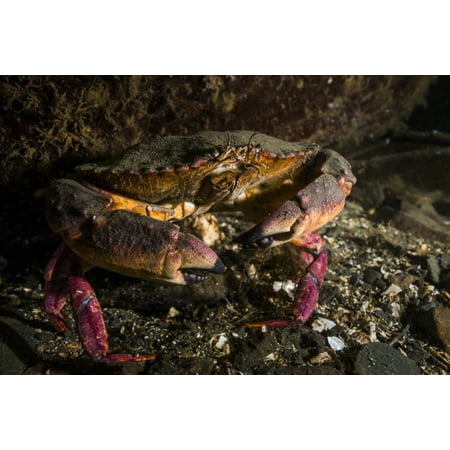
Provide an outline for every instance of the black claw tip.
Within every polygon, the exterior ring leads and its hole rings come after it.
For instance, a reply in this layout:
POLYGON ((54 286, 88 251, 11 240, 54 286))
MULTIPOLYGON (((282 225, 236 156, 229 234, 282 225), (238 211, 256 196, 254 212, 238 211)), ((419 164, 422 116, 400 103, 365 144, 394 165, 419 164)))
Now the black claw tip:
POLYGON ((244 240, 240 241, 243 247, 246 248, 256 248, 263 249, 267 248, 271 246, 273 242, 273 237, 265 237, 258 240, 247 242, 244 240))
POLYGON ((226 268, 222 261, 218 258, 213 268, 209 269, 212 272, 217 273, 221 273, 225 272, 226 268))

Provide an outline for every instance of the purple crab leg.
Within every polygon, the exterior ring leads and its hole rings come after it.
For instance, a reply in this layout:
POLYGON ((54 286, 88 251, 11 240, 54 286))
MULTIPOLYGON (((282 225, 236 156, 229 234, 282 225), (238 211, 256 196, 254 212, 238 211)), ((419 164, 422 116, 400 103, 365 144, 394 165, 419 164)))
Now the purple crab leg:
MULTIPOLYGON (((294 308, 293 312, 296 319, 302 322, 306 322, 313 312, 318 302, 320 289, 327 271, 328 263, 328 257, 327 252, 323 245, 316 254, 301 249, 300 256, 304 263, 307 264, 306 273, 299 278, 298 285, 294 300, 294 308)), ((311 238, 315 239, 315 243, 324 242, 322 238, 317 233, 313 232, 305 236, 308 240, 311 238)), ((311 249, 311 247, 305 247, 305 243, 294 239, 293 243, 307 249, 311 249)))
POLYGON ((53 254, 45 269, 44 276, 46 281, 44 299, 44 308, 48 313, 52 321, 58 330, 63 332, 67 330, 67 326, 63 318, 61 311, 65 304, 69 294, 67 283, 68 275, 70 271, 71 254, 70 250, 63 242, 53 254))
POLYGON ((73 260, 74 254, 63 242, 54 253, 46 267, 44 275, 46 281, 44 301, 44 306, 56 328, 63 332, 67 330, 67 326, 63 318, 61 311, 70 295, 80 338, 87 353, 99 362, 134 362, 154 359, 154 355, 145 355, 135 356, 127 354, 110 354, 106 329, 100 305, 92 288, 83 275, 82 271, 73 260))
POLYGON ((311 232, 299 238, 290 241, 301 248, 300 254, 300 258, 305 267, 305 271, 303 271, 297 280, 297 289, 294 298, 294 306, 293 311, 294 319, 277 319, 265 321, 248 323, 246 325, 250 327, 266 327, 268 328, 295 325, 306 322, 314 311, 319 299, 320 289, 327 271, 328 261, 328 257, 327 252, 324 246, 325 242, 317 232, 311 232))
POLYGON ((155 355, 143 355, 135 356, 128 354, 113 354, 109 353, 109 349, 107 333, 100 304, 93 289, 85 278, 80 270, 79 272, 69 276, 68 281, 70 294, 72 299, 72 305, 79 335, 85 349, 90 356, 100 362, 118 362, 118 363, 143 361, 155 359, 155 355))

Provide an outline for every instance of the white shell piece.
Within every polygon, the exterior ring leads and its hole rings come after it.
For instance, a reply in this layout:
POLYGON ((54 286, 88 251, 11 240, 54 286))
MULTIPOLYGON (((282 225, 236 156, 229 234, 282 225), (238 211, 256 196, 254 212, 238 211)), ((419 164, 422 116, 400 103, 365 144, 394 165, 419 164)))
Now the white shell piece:
POLYGON ((223 334, 220 334, 217 341, 215 345, 215 348, 218 350, 222 350, 227 342, 228 342, 228 338, 223 334))
POLYGON ((274 281, 273 284, 273 288, 274 292, 279 292, 277 291, 284 290, 289 296, 293 297, 297 286, 292 280, 288 280, 284 281, 274 281))
POLYGON ((334 321, 321 317, 315 320, 314 320, 311 326, 314 331, 319 332, 319 333, 323 331, 332 329, 336 324, 334 321))
POLYGON ((328 336, 327 339, 328 343, 333 350, 338 351, 342 351, 345 347, 345 343, 339 338, 335 336, 328 336))
POLYGON ((402 288, 395 284, 391 284, 382 294, 383 295, 388 295, 389 297, 394 296, 398 294, 402 291, 402 288))

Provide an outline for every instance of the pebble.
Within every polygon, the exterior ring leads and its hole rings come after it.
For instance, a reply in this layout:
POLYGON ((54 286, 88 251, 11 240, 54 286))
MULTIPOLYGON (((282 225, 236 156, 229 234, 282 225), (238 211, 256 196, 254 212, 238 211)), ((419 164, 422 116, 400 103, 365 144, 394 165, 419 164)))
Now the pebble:
POLYGON ((422 373, 419 367, 413 360, 406 357, 396 349, 384 343, 377 342, 364 345, 358 353, 355 360, 355 373, 362 375, 417 375, 422 373))
POLYGON ((412 315, 411 320, 413 324, 422 334, 426 336, 435 343, 442 346, 445 351, 450 352, 450 308, 438 305, 427 309, 422 309, 417 311, 412 315))
POLYGON ((440 275, 440 271, 441 271, 438 260, 435 256, 429 256, 427 259, 427 266, 429 274, 430 280, 432 283, 437 284, 439 283, 440 275))
POLYGON ((433 322, 435 329, 436 334, 438 338, 442 344, 446 352, 450 352, 450 308, 442 306, 436 306, 432 312, 433 322))
POLYGON ((8 344, 1 336, 0 339, 0 374, 3 375, 5 374, 10 375, 21 374, 26 369, 26 365, 19 356, 8 344))
POLYGON ((441 266, 445 269, 449 269, 450 267, 450 252, 447 252, 443 254, 441 258, 441 266))
POLYGON ((363 280, 367 283, 372 284, 377 280, 381 279, 382 278, 382 274, 378 271, 374 269, 369 267, 364 271, 363 280))
POLYGON ((383 293, 382 291, 382 295, 386 295, 390 297, 393 297, 397 295, 401 292, 402 292, 402 288, 395 284, 391 284, 383 293))

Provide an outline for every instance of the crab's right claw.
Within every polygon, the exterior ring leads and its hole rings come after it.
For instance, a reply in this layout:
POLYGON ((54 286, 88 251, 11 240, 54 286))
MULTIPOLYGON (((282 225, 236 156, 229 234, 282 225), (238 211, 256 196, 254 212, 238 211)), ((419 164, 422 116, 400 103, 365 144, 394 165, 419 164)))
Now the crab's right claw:
POLYGON ((141 279, 158 280, 179 284, 189 284, 205 280, 205 274, 196 270, 220 273, 224 271, 225 267, 217 254, 199 239, 192 235, 181 232, 179 227, 175 224, 154 219, 124 210, 116 210, 97 216, 95 220, 83 227, 81 235, 74 238, 63 236, 68 246, 82 259, 90 264, 128 276, 136 277, 141 279))
POLYGON ((316 162, 316 167, 311 167, 312 181, 297 192, 295 196, 283 204, 260 223, 237 238, 237 241, 248 247, 266 248, 292 241, 316 230, 334 218, 344 207, 346 197, 350 192, 353 185, 356 181, 349 164, 342 156, 331 150, 325 150, 316 162))
POLYGON ((112 196, 91 186, 82 185, 72 180, 61 179, 52 183, 47 191, 46 213, 48 221, 53 230, 61 235, 65 242, 77 256, 89 264, 129 276, 145 279, 159 280, 181 284, 187 284, 204 280, 204 275, 196 272, 197 269, 220 273, 225 270, 224 265, 215 252, 193 235, 182 233, 176 224, 146 216, 144 207, 138 212, 121 209, 117 204, 125 205, 134 202, 124 197, 112 196))

